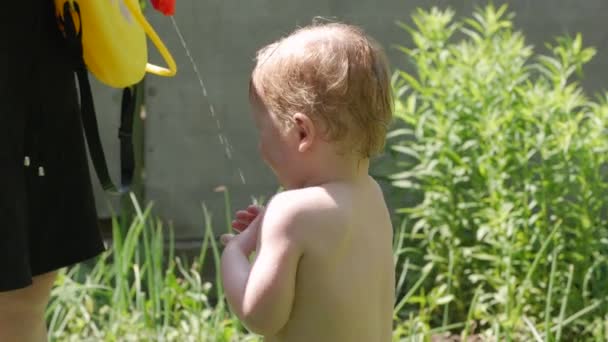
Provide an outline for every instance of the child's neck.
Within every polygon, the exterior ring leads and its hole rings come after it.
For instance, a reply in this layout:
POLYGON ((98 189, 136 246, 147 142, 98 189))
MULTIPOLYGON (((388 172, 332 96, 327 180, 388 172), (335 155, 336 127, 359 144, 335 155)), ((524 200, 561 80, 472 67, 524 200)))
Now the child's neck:
POLYGON ((361 159, 359 156, 345 155, 343 156, 328 158, 324 158, 315 163, 315 167, 311 170, 302 187, 306 187, 317 186, 330 183, 349 183, 358 182, 365 179, 369 176, 369 159, 361 159))

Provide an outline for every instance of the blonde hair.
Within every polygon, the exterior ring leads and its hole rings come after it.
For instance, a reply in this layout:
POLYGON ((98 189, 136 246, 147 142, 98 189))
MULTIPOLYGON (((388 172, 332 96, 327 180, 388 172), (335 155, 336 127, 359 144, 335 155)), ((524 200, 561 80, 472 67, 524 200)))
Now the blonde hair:
POLYGON ((299 29, 288 36, 262 48, 258 52, 249 90, 270 112, 276 115, 286 124, 291 124, 291 116, 299 112, 309 115, 314 122, 321 122, 326 139, 343 142, 345 147, 351 148, 363 157, 371 157, 382 152, 385 143, 386 133, 391 120, 393 103, 388 69, 385 55, 381 47, 358 27, 340 23, 326 23, 313 25, 299 29))

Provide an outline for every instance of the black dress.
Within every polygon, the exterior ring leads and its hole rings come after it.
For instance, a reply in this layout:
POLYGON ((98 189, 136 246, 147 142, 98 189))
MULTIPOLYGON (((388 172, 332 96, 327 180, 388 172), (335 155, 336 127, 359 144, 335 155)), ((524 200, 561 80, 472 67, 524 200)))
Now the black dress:
POLYGON ((0 292, 26 287, 32 283, 32 277, 92 258, 105 249, 98 227, 78 104, 74 74, 68 60, 64 41, 56 23, 53 0, 21 0, 5 2, 0 17, 0 292))

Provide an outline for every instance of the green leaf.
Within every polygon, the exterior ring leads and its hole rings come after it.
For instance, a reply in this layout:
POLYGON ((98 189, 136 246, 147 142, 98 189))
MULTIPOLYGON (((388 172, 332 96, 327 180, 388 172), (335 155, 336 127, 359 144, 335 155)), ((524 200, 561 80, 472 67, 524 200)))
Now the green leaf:
POLYGON ((399 153, 404 154, 413 158, 420 160, 420 156, 418 152, 415 151, 412 147, 401 145, 393 145, 395 146, 391 146, 392 150, 393 150, 399 153))
POLYGON ((436 304, 439 305, 445 305, 453 301, 455 297, 453 297, 455 296, 450 294, 450 295, 443 296, 437 299, 436 304))
POLYGON ((415 78, 406 72, 404 71, 399 71, 399 74, 401 77, 403 79, 415 90, 423 94, 425 93, 425 90, 415 78))

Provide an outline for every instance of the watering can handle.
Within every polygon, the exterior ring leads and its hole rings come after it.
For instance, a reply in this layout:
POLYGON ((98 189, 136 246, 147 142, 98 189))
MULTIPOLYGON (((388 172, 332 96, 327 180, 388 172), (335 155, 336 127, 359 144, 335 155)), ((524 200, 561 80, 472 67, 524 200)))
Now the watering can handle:
POLYGON ((148 63, 145 71, 156 75, 169 77, 175 75, 177 71, 177 66, 171 54, 166 47, 155 31, 138 8, 139 4, 134 1, 125 0, 124 2, 135 19, 142 27, 150 39, 156 47, 167 64, 167 68, 148 63))

